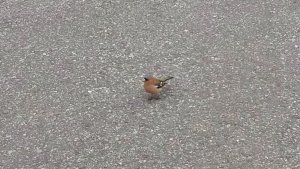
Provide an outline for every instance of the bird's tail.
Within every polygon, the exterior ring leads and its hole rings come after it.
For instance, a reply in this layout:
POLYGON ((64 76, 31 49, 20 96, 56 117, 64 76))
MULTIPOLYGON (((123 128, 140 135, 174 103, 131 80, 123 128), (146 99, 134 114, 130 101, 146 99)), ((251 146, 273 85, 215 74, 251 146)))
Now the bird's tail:
POLYGON ((173 78, 175 78, 170 76, 166 78, 161 80, 163 82, 165 82, 173 78))

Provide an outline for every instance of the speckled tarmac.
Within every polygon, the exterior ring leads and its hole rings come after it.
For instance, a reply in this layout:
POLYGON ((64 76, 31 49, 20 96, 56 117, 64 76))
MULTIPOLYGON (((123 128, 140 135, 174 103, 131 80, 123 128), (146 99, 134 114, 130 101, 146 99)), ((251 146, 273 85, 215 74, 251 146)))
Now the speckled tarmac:
POLYGON ((0 168, 47 169, 57 168, 102 169, 300 169, 300 0, 295 0, 170 0, 75 0, 61 0, 55 2, 51 0, 0 0, 0 168), (143 77, 150 74, 160 77, 175 76, 162 92, 159 100, 147 100, 148 96, 143 90, 143 77))

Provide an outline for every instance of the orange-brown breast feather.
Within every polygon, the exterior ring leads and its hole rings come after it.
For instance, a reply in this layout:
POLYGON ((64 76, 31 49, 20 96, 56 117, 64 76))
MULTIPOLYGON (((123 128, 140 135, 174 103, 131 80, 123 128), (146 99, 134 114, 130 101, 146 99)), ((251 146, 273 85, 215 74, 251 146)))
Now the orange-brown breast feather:
POLYGON ((153 94, 158 94, 161 90, 161 88, 158 88, 158 84, 161 82, 159 80, 152 77, 150 78, 146 81, 144 83, 144 88, 146 92, 153 94))

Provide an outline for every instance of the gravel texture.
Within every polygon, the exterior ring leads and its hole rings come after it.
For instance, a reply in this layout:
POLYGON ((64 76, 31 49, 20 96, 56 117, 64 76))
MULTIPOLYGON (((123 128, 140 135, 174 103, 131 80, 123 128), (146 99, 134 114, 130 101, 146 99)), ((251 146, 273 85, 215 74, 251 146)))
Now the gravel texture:
POLYGON ((18 168, 31 169, 35 168, 122 169, 218 169, 300 169, 300 0, 294 0, 153 0, 82 0, 78 1, 64 0, 0 0, 0 96, 0 168, 18 168), (171 75, 175 77, 162 93, 159 100, 147 100, 148 95, 143 91, 143 77, 150 74, 160 77, 171 75))

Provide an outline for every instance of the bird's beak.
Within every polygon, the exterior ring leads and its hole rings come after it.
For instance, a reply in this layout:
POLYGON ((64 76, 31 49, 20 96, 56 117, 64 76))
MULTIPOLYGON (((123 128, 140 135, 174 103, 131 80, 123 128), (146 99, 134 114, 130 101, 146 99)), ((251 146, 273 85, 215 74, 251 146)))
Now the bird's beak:
POLYGON ((144 78, 145 81, 148 81, 150 79, 144 78))

